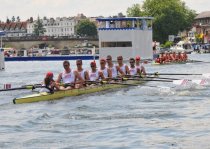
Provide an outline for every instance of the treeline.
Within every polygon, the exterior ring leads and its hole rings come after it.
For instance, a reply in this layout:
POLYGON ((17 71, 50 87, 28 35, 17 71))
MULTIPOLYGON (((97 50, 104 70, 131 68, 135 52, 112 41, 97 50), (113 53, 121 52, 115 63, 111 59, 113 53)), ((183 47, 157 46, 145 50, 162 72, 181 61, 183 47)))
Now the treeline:
POLYGON ((145 0, 142 5, 138 4, 135 4, 127 9, 127 16, 132 17, 138 17, 149 16, 154 17, 153 24, 153 39, 162 43, 166 42, 168 39, 168 35, 176 35, 181 31, 185 31, 183 30, 189 31, 192 27, 194 19, 196 15, 195 11, 187 7, 185 3, 181 0, 145 0))

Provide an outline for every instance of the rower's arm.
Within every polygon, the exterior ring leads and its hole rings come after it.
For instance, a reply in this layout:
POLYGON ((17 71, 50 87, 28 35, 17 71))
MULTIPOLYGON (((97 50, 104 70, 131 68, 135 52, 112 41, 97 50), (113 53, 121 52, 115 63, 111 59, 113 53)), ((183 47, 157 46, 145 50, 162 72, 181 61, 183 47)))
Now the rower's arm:
POLYGON ((138 67, 137 70, 137 74, 141 76, 141 71, 138 67))
POLYGON ((130 72, 128 66, 126 64, 125 68, 126 70, 126 74, 130 75, 130 72))
POLYGON ((85 71, 85 80, 90 80, 89 74, 88 71, 85 71))
POLYGON ((103 80, 105 80, 105 78, 102 72, 100 70, 99 73, 99 77, 103 80))
POLYGON ((83 79, 77 71, 74 71, 75 77, 75 82, 76 84, 80 84, 84 83, 84 80, 83 79), (78 80, 78 81, 77 82, 77 80, 78 80))
POLYGON ((62 78, 62 74, 61 72, 58 76, 57 81, 56 79, 56 83, 60 83, 62 78))
POLYGON ((108 69, 108 77, 111 78, 112 78, 112 73, 111 69, 108 68, 107 71, 108 69))
POLYGON ((141 66, 141 74, 146 75, 146 71, 144 66, 141 66))
POLYGON ((121 75, 121 76, 125 76, 125 73, 121 70, 119 66, 116 66, 118 72, 119 71, 121 75))

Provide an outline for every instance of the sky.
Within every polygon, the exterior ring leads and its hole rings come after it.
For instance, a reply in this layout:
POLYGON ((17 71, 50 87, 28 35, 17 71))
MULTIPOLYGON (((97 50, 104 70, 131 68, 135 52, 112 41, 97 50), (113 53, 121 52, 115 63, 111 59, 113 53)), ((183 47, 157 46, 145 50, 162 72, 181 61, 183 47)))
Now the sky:
MULTIPOLYGON (((39 14, 41 18, 45 16, 50 17, 64 17, 75 16, 80 13, 82 13, 87 16, 89 17, 102 16, 107 17, 111 16, 116 15, 120 12, 122 12, 125 16, 127 8, 132 6, 132 5, 137 3, 142 4, 143 0, 0 0, 0 20, 5 22, 7 17, 11 19, 13 15, 15 17, 19 16, 22 21, 34 16, 35 20, 39 14)), ((210 11, 210 0, 183 0, 189 8, 194 10, 198 13, 205 11, 210 11)))

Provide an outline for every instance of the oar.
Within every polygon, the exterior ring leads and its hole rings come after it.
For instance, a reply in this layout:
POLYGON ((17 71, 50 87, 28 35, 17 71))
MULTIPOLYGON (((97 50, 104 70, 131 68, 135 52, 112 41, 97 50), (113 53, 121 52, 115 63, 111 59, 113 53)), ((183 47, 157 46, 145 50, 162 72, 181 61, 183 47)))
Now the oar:
POLYGON ((192 62, 204 63, 210 63, 210 62, 201 61, 197 60, 192 60, 190 62, 194 63, 192 62))
POLYGON ((201 75, 205 77, 210 77, 210 73, 198 74, 184 73, 160 73, 156 72, 154 73, 146 73, 149 75, 157 75, 155 76, 162 75, 201 75))
POLYGON ((125 75, 127 76, 133 78, 131 77, 136 78, 141 78, 148 79, 146 78, 157 79, 161 79, 174 80, 179 80, 181 79, 172 78, 160 77, 156 76, 158 77, 153 76, 155 77, 151 77, 151 75, 142 77, 141 75, 125 75))
POLYGON ((164 79, 169 80, 179 80, 181 79, 173 78, 161 77, 151 77, 147 76, 146 78, 152 78, 157 79, 161 79, 166 80, 164 79))
POLYGON ((97 83, 104 84, 114 84, 121 85, 134 86, 140 86, 137 84, 131 84, 119 82, 115 82, 103 81, 84 81, 88 83, 92 83, 97 84, 97 83))
POLYGON ((208 85, 209 83, 207 79, 193 80, 184 79, 182 80, 175 80, 174 79, 173 84, 178 85, 186 85, 190 83, 194 83, 195 84, 205 86, 203 85, 208 85))
POLYGON ((166 82, 173 82, 173 80, 168 80, 154 79, 140 78, 109 78, 109 79, 117 81, 117 80, 122 81, 132 80, 139 81, 144 81, 142 82, 147 81, 153 81, 166 82))
POLYGON ((14 88, 4 89, 0 89, 0 91, 9 91, 16 90, 29 89, 33 89, 42 87, 43 86, 33 85, 25 85, 23 86, 14 88))

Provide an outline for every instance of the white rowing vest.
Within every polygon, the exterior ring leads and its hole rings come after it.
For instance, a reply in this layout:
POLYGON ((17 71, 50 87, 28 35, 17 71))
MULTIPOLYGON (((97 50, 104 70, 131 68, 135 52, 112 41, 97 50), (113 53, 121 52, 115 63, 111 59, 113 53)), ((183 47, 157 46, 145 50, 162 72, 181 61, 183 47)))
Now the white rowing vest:
POLYGON ((84 69, 80 72, 78 72, 79 74, 83 79, 84 81, 85 79, 85 70, 84 69))
POLYGON ((100 69, 102 70, 100 70, 103 74, 105 78, 106 78, 110 77, 108 75, 108 68, 106 66, 104 70, 100 69))
POLYGON ((99 73, 97 69, 96 72, 94 72, 90 71, 89 73, 90 81, 97 81, 95 80, 99 79, 99 73))
POLYGON ((141 67, 144 65, 142 64, 141 63, 138 67, 136 64, 136 68, 139 68, 141 71, 141 67))
POLYGON ((126 64, 122 64, 124 65, 119 68, 126 74, 126 64))
POLYGON ((117 77, 118 74, 117 69, 115 65, 112 66, 114 67, 110 68, 112 73, 112 76, 113 78, 117 77))
POLYGON ((66 73, 65 70, 62 74, 62 77, 63 83, 74 83, 75 81, 75 75, 73 71, 72 69, 70 73, 66 73))
POLYGON ((135 67, 133 68, 129 67, 130 75, 136 75, 137 73, 137 68, 135 67))

